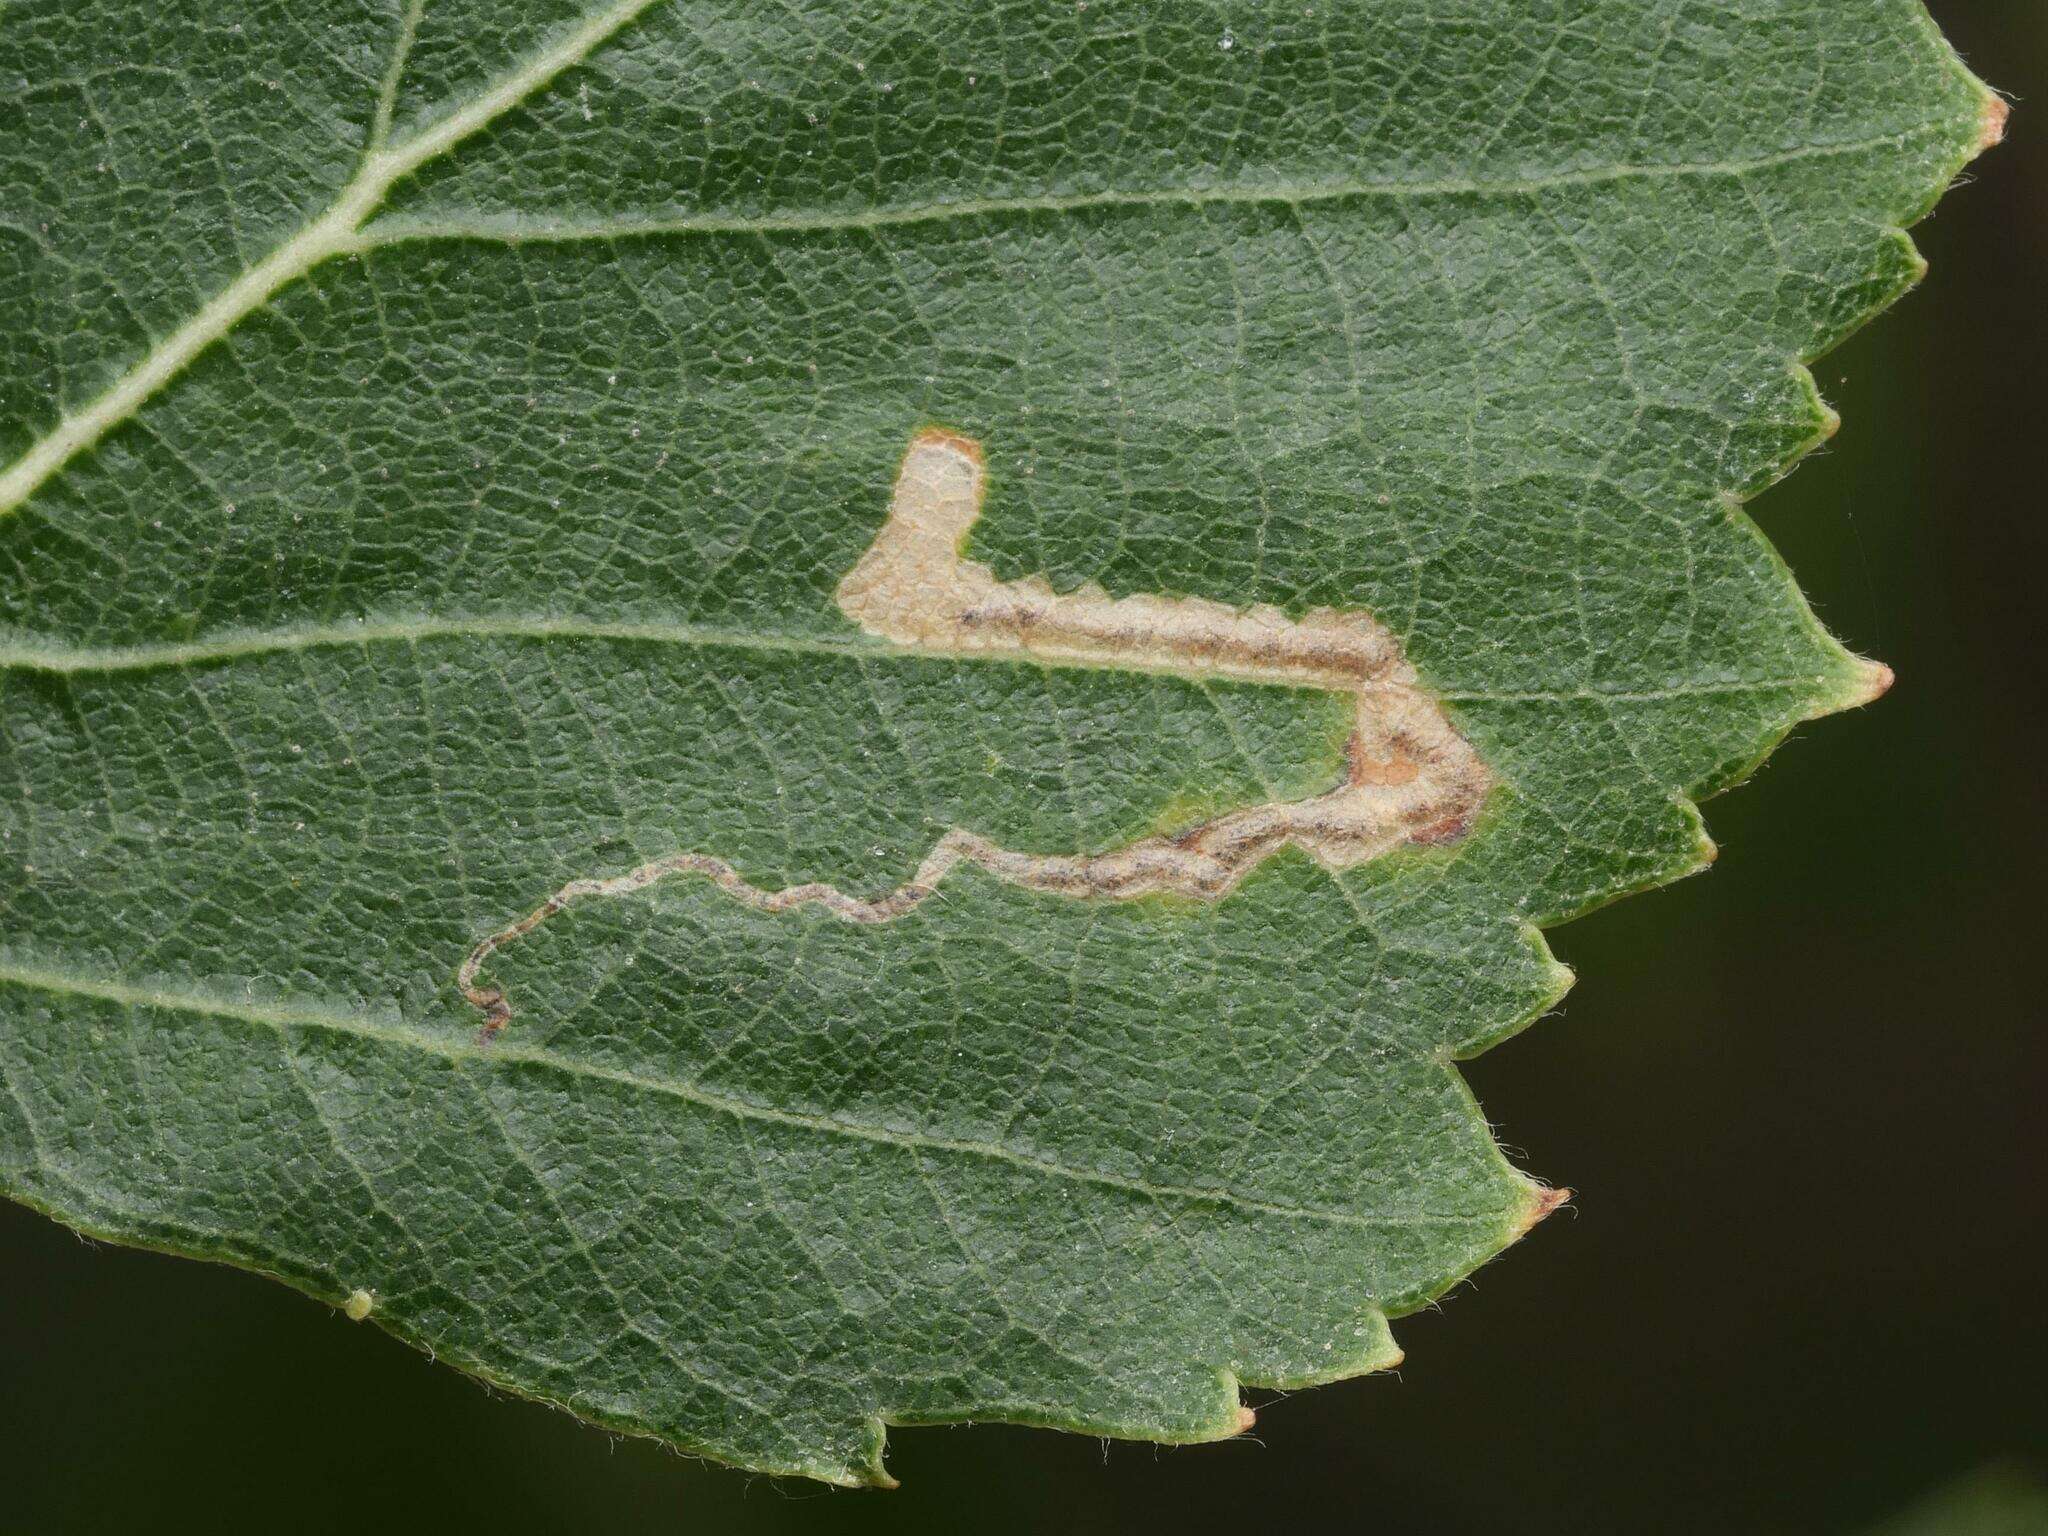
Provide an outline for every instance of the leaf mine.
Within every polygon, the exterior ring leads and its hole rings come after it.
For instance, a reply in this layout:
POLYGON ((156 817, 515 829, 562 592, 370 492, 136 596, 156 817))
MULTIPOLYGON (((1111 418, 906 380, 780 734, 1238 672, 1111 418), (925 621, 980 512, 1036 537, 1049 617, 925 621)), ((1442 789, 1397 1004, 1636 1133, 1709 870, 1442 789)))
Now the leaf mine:
POLYGON ((1023 658, 1053 665, 1102 667, 1323 689, 1353 698, 1345 780, 1317 796, 1235 809, 1171 836, 1146 837, 1106 851, 1047 854, 1014 850, 963 827, 945 831, 905 884, 868 898, 819 881, 768 890, 747 881, 724 857, 698 852, 672 852, 613 877, 573 879, 524 918, 479 940, 458 969, 464 999, 483 1012, 482 1040, 495 1039, 512 1017, 503 988, 481 984, 478 973, 493 954, 575 902, 633 894, 674 875, 698 874, 750 909, 776 913, 815 903, 850 923, 883 924, 917 910, 960 864, 973 865, 1020 889, 1084 898, 1127 900, 1162 894, 1217 901, 1275 851, 1296 846, 1333 871, 1350 868, 1407 843, 1442 844, 1464 836, 1493 782, 1484 764, 1417 679, 1394 636, 1363 610, 1318 609, 1295 621, 1271 604, 1237 608, 1202 597, 1110 596, 1094 583, 1063 595, 1038 576, 1005 583, 961 551, 983 508, 985 473, 980 444, 959 434, 930 428, 914 436, 897 475, 888 517, 871 546, 837 587, 837 605, 866 632, 909 651, 956 658, 1023 658))

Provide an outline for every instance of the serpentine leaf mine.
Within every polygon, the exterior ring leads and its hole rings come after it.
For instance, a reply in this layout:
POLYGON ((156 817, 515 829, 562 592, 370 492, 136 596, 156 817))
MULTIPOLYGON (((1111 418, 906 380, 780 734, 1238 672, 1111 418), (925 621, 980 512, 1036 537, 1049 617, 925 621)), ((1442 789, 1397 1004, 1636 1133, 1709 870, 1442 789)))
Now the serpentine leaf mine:
POLYGON ((713 853, 676 852, 643 863, 619 876, 573 879, 521 920, 482 939, 462 962, 457 978, 465 999, 484 1012, 483 1040, 495 1038, 512 1016, 502 988, 480 984, 479 971, 495 952, 578 900, 631 894, 676 874, 698 874, 747 907, 777 913, 814 902, 847 921, 876 925, 917 910, 958 864, 972 864, 1019 888, 1073 896, 1127 899, 1166 893, 1212 901, 1233 890, 1249 871, 1281 847, 1297 846, 1331 869, 1347 869, 1405 842, 1449 843, 1467 830, 1492 781, 1483 764, 1416 679, 1393 636, 1362 610, 1318 609, 1295 621, 1270 604, 1238 609, 1201 597, 1110 596, 1093 583, 1063 595, 1040 577, 1005 583, 960 552, 981 511, 985 472, 980 444, 955 433, 928 429, 915 436, 899 470, 887 521, 835 594, 841 610, 865 631, 910 651, 957 657, 1026 657, 1055 665, 1106 667, 1327 689, 1354 701, 1345 779, 1319 796, 1234 810, 1170 837, 1151 837, 1098 853, 1043 854, 1013 850, 962 827, 945 832, 904 885, 866 898, 821 881, 763 890, 713 853))

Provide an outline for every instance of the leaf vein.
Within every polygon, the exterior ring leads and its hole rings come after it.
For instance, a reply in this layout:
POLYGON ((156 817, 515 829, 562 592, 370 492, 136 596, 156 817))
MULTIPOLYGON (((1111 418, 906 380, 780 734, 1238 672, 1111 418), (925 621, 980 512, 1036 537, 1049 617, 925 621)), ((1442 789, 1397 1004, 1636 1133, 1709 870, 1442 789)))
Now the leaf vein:
POLYGON ((1221 1206, 1247 1213, 1368 1229, 1388 1227, 1473 1226, 1506 1219, 1497 1213, 1359 1212, 1313 1207, 1256 1197, 1223 1188, 1158 1183, 1105 1170, 1069 1164, 992 1143, 893 1128, 821 1113, 781 1109, 671 1078, 654 1076, 567 1055, 549 1048, 506 1041, 483 1047, 463 1037, 447 1038, 377 1014, 298 1004, 231 1000, 200 993, 94 980, 47 968, 0 962, 0 984, 52 995, 94 999, 120 1006, 231 1020, 277 1031, 319 1030, 345 1034, 438 1057, 451 1066, 488 1069, 534 1068, 681 1100, 737 1120, 778 1124, 821 1134, 891 1146, 914 1153, 945 1152, 1010 1164, 1026 1172, 1113 1189, 1150 1200, 1221 1206))

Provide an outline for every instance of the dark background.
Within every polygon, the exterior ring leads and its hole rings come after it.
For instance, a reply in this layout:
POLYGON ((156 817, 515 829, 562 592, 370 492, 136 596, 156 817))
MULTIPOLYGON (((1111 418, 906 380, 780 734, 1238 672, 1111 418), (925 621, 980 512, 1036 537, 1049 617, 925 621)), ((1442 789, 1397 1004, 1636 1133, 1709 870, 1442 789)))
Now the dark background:
POLYGON ((1405 1370, 1263 1404, 1256 1440, 1174 1451, 1001 1427, 894 1431, 895 1494, 851 1494, 748 1477, 584 1428, 554 1411, 499 1397, 284 1287, 222 1268, 90 1245, 22 1209, 0 1202, 0 1532, 147 1530, 186 1526, 370 1533, 389 1529, 1088 1532, 1216 1524, 1405 1532, 1861 1532, 1976 1468, 2023 1479, 2048 1469, 2048 1337, 2041 1280, 2048 1184, 2043 976, 2043 610, 2048 513, 2048 0, 1936 0, 1931 6, 1967 59, 2018 101, 2010 138, 1916 235, 1934 270, 1924 289, 1815 369, 1847 424, 1831 449, 1753 507, 1835 632, 1898 669, 1898 688, 1875 709, 1804 728, 1749 785, 1707 807, 1724 858, 1710 875, 1608 909, 1551 935, 1582 978, 1560 1013, 1466 1069, 1517 1161, 1580 1192, 1574 1206, 1429 1312, 1397 1324, 1405 1370))

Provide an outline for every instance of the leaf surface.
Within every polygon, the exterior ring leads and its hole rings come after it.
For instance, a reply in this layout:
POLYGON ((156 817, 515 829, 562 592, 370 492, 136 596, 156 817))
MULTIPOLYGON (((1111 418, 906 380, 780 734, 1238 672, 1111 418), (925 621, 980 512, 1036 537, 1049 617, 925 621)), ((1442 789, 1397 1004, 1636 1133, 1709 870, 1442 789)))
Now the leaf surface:
POLYGON ((1172 1442, 1237 1432, 1240 1384, 1305 1385, 1390 1365, 1390 1327, 1522 1233, 1555 1199, 1504 1161, 1451 1063, 1523 1027, 1564 989, 1536 927, 1697 868, 1711 853, 1691 800, 1737 779, 1798 721, 1871 698, 1885 675, 1829 639, 1740 505, 1833 429, 1804 366, 1920 275, 1905 234, 2003 117, 1912 1, 1348 0, 1305 7, 947 0, 809 9, 739 0, 313 0, 245 8, 31 0, 0 14, 0 1149, 0 1187, 86 1231, 270 1272, 513 1389, 749 1467, 877 1483, 885 1424, 997 1418, 1172 1442))

